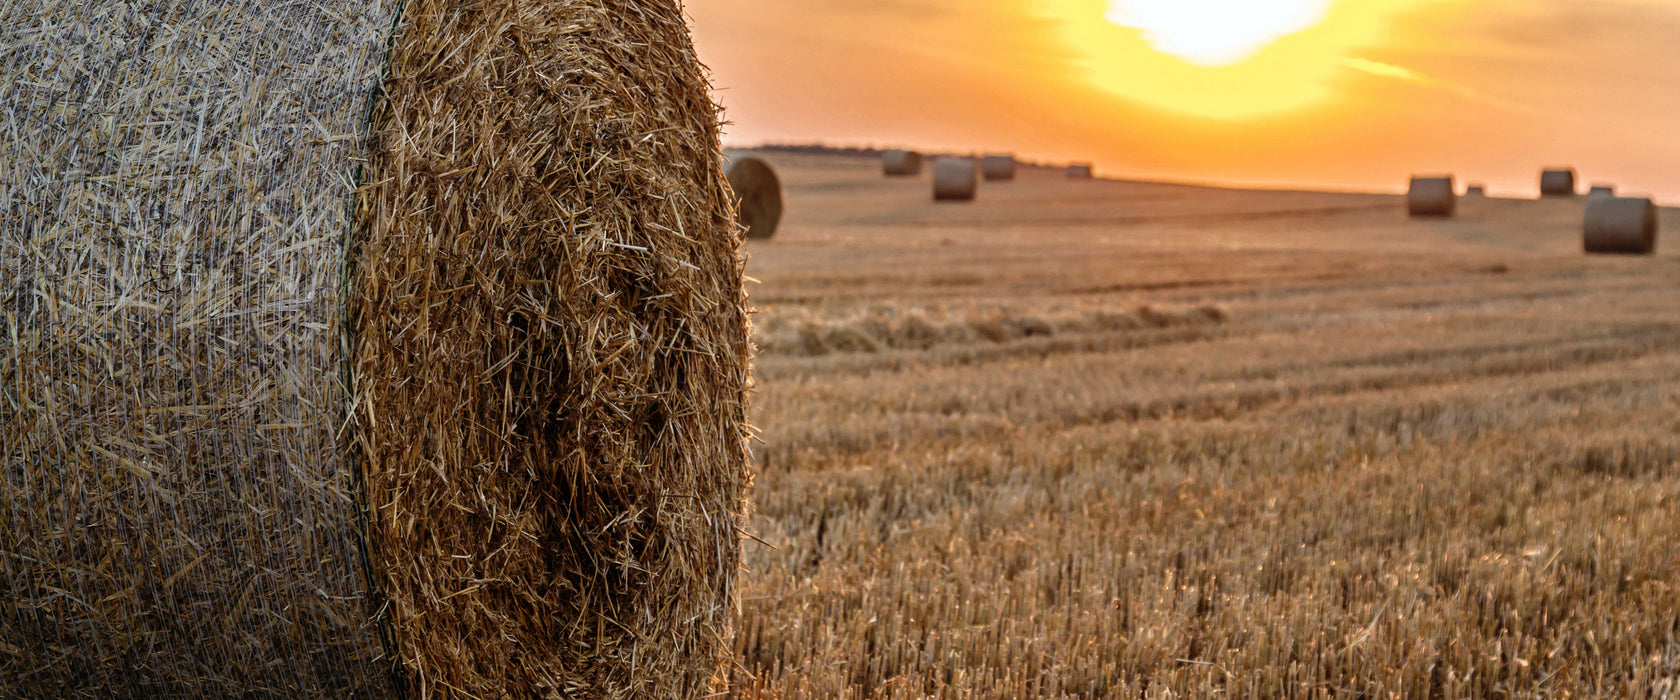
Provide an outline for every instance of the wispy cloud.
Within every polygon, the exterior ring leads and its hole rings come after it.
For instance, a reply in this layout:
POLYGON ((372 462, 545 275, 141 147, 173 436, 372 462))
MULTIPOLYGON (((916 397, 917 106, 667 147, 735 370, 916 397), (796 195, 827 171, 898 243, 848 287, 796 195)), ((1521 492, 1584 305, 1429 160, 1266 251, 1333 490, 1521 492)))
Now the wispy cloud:
POLYGON ((1450 93, 1465 99, 1482 103, 1512 112, 1523 113, 1531 113, 1535 110, 1529 106, 1485 94, 1465 84, 1434 78, 1401 66, 1357 57, 1344 57, 1339 60, 1339 65, 1346 69, 1378 77, 1406 82, 1450 93))

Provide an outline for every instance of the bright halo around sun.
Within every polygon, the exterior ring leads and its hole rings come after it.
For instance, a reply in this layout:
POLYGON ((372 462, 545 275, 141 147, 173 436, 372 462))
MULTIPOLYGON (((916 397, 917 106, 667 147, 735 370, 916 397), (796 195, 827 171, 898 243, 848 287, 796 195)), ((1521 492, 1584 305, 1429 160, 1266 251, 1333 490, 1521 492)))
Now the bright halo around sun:
POLYGON ((1038 0, 1044 15, 1058 24, 1086 82, 1103 91, 1166 111, 1221 120, 1246 120, 1286 114, 1330 99, 1337 77, 1349 74, 1346 62, 1387 37, 1394 16, 1422 7, 1465 0, 1038 0))
POLYGON ((1309 28, 1324 20, 1332 0, 1111 0, 1106 19, 1116 25, 1141 30, 1149 42, 1159 50, 1201 65, 1218 66, 1239 62, 1280 38, 1309 28))

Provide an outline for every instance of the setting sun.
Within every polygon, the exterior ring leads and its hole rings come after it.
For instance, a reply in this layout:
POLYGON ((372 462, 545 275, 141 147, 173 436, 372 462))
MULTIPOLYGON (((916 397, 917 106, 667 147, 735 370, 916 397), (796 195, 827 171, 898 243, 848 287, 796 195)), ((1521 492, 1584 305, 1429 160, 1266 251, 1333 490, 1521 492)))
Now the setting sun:
POLYGON ((1191 62, 1211 66, 1227 65, 1241 61, 1281 37, 1304 30, 1322 21, 1330 5, 1330 0, 1112 0, 1106 18, 1115 25, 1143 30, 1150 43, 1161 51, 1179 56, 1191 62))
POLYGON ((1082 57, 1088 81, 1106 92, 1161 109, 1216 119, 1245 119, 1292 111, 1327 99, 1338 71, 1347 71, 1346 58, 1383 37, 1386 20, 1401 11, 1448 0, 1372 0, 1360 2, 1309 0, 1049 0, 1048 15, 1059 23, 1070 48, 1082 57))

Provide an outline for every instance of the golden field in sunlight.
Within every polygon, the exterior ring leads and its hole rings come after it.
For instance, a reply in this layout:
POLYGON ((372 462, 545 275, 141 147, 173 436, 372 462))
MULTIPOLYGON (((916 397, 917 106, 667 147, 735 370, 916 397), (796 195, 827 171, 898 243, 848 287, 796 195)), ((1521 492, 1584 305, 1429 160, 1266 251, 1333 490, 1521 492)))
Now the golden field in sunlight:
POLYGON ((984 184, 974 205, 934 205, 928 179, 882 179, 877 159, 766 152, 786 185, 789 214, 775 240, 748 243, 758 339, 756 514, 742 584, 734 695, 745 698, 1470 697, 1673 697, 1680 689, 1680 507, 1680 262, 1670 244, 1652 258, 1586 257, 1580 251, 1583 200, 1463 199, 1456 220, 1408 221, 1399 196, 1247 191, 1067 178, 1057 169, 1024 167, 1015 184, 984 184))

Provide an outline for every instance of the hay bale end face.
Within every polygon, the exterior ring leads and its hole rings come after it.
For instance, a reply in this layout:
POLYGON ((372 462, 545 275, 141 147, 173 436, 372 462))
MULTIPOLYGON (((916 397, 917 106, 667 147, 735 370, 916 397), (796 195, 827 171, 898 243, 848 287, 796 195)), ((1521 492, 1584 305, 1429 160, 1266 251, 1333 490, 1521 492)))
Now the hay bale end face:
POLYGON ((884 175, 891 177, 908 176, 919 176, 923 166, 923 158, 920 153, 913 151, 898 149, 884 151, 882 158, 884 175))
POLYGON ((1407 207, 1409 215, 1413 217, 1452 217, 1456 212, 1456 189, 1452 176, 1440 176, 1438 177, 1412 177, 1407 196, 1407 207))
POLYGON ((710 692, 728 650, 747 477, 748 338, 739 244, 720 167, 717 113, 674 0, 577 0, 567 3, 322 1, 309 10, 256 0, 140 7, 116 0, 18 0, 4 33, 31 58, 0 64, 0 102, 13 146, 0 153, 0 195, 18 224, 0 226, 0 328, 0 445, 0 697, 698 697, 710 692))
POLYGON ((971 201, 975 199, 978 188, 978 175, 977 166, 973 159, 966 158, 941 157, 937 160, 934 167, 934 201, 971 201))
POLYGON ((1584 226, 1584 248, 1587 253, 1610 254, 1650 255, 1655 252, 1658 229, 1658 212, 1652 200, 1645 198, 1602 196, 1589 201, 1586 208, 1584 226))
POLYGON ((1576 172, 1571 168, 1555 168, 1542 171, 1540 183, 1540 189, 1542 197, 1556 197, 1575 196, 1577 192, 1576 172))
POLYGON ((1094 169, 1092 165, 1087 163, 1076 163, 1068 165, 1066 171, 1067 178, 1084 180, 1093 179, 1094 175, 1094 169))
POLYGON ((728 181, 738 201, 737 219, 746 229, 746 239, 771 239, 778 229, 784 212, 784 198, 779 178, 769 163, 756 157, 744 156, 732 159, 728 166, 728 181))
POLYGON ((1012 181, 1016 178, 1017 162, 1013 155, 1001 154, 983 156, 980 161, 980 168, 986 181, 1012 181))

